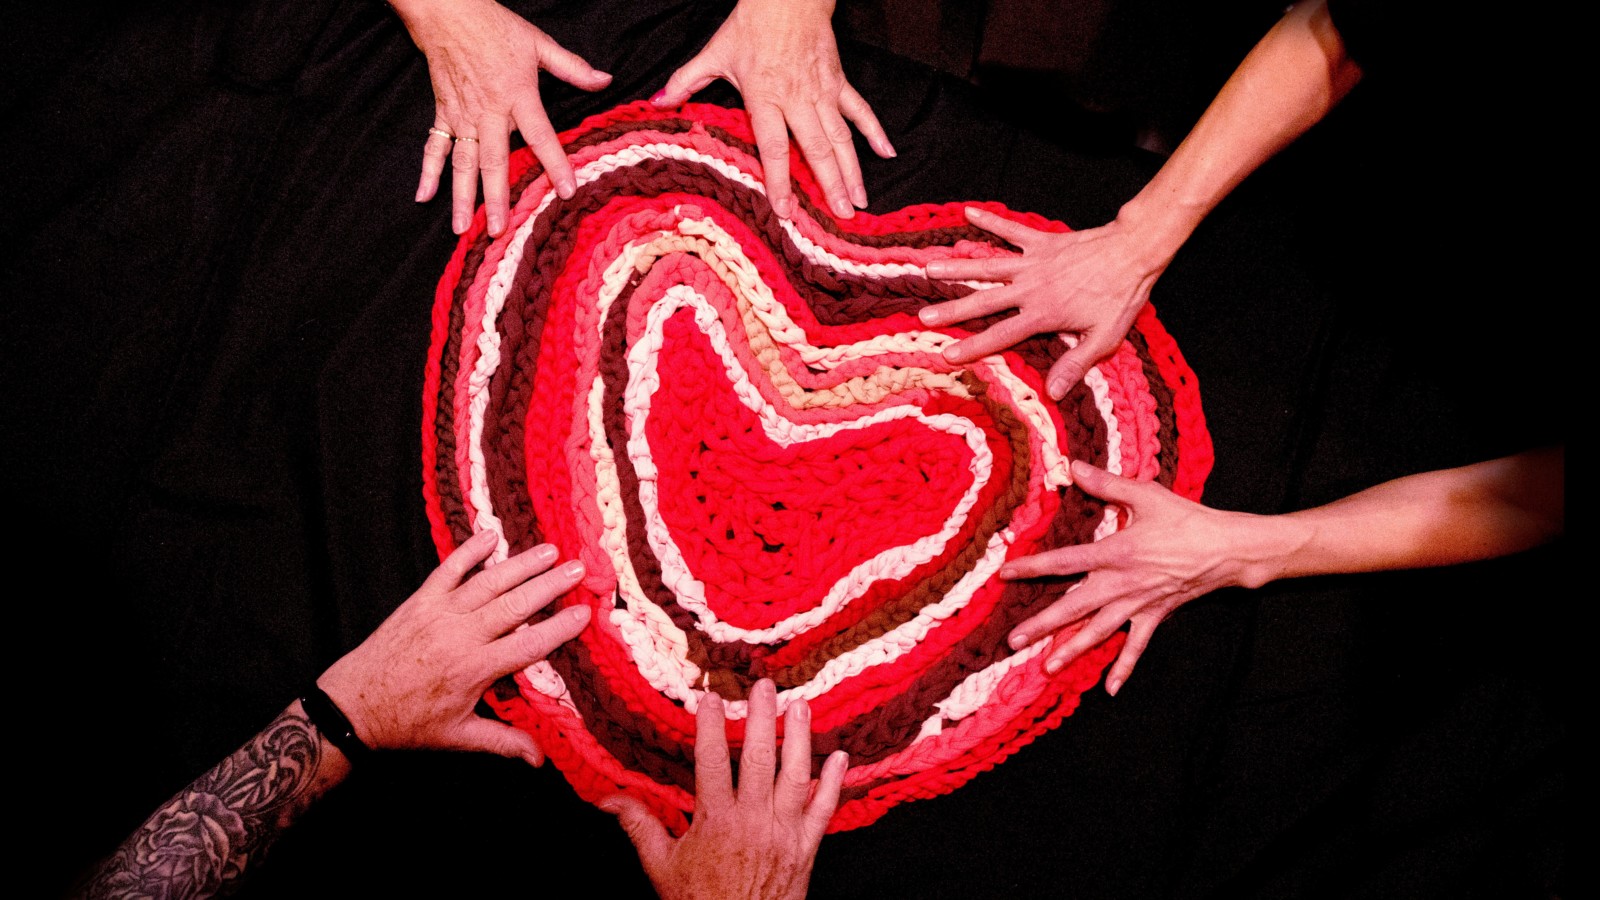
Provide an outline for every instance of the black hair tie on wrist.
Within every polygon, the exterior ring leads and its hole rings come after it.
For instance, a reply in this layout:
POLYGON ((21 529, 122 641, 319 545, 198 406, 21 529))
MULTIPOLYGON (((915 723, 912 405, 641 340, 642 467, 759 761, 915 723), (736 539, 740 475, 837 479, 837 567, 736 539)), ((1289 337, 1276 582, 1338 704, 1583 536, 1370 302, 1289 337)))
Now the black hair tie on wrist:
POLYGON ((341 751, 353 763, 371 753, 371 749, 360 739, 347 717, 321 688, 313 684, 301 698, 301 704, 308 719, 326 739, 341 751))

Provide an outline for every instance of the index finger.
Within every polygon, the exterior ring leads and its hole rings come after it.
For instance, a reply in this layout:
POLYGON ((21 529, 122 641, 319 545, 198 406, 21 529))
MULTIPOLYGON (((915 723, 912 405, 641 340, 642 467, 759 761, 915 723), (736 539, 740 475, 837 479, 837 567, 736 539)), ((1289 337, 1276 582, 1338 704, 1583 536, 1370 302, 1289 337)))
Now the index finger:
POLYGON ((533 97, 522 97, 512 111, 519 131, 547 173, 556 192, 562 199, 570 199, 575 191, 576 181, 564 149, 536 93, 533 97))

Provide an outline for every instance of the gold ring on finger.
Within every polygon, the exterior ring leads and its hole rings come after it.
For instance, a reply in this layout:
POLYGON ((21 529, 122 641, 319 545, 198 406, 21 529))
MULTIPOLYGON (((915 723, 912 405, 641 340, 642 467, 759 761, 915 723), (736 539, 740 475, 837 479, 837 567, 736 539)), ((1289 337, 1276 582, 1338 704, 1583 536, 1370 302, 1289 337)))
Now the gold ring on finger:
POLYGON ((443 129, 436 127, 430 127, 428 131, 430 135, 435 135, 443 137, 449 140, 455 140, 455 136, 443 129))

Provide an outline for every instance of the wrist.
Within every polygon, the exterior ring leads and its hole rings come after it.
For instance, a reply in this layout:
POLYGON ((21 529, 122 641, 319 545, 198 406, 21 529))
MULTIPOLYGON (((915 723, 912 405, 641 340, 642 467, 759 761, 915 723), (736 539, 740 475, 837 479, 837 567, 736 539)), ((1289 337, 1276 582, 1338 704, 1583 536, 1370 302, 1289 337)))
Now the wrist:
POLYGON ((1294 567, 1312 538, 1306 524, 1289 516, 1237 513, 1239 537, 1235 544, 1239 566, 1235 582, 1236 586, 1254 589, 1274 581, 1300 574, 1294 567))
POLYGON ((1178 251, 1204 216, 1204 212, 1150 196, 1148 187, 1121 207, 1111 225, 1130 242, 1135 249, 1131 255, 1147 274, 1158 274, 1164 271, 1178 251))
POLYGON ((363 719, 359 703, 355 702, 359 697, 359 691, 347 691, 334 676, 334 669, 329 669, 302 696, 300 702, 307 716, 326 742, 338 749, 352 764, 370 754, 374 747, 371 731, 363 719))

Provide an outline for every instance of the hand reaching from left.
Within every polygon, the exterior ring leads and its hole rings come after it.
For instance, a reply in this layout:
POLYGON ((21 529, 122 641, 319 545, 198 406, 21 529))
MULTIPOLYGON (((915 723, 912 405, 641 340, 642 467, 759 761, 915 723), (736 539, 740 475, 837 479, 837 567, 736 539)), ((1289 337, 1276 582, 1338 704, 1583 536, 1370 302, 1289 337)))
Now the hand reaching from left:
POLYGON ((541 69, 579 88, 595 92, 610 84, 611 75, 597 70, 536 27, 492 0, 454 0, 446 5, 433 0, 391 0, 416 44, 426 55, 436 100, 436 118, 424 145, 422 171, 416 197, 419 203, 434 197, 447 160, 452 161, 452 229, 459 235, 470 226, 481 177, 489 233, 496 236, 505 228, 509 206, 509 134, 517 129, 549 174, 560 197, 571 198, 576 186, 572 170, 540 98, 538 80, 541 69))
POLYGON ((842 750, 829 756, 813 789, 810 777, 810 710, 803 699, 791 703, 786 714, 781 770, 777 770, 775 685, 764 678, 751 691, 737 793, 733 785, 722 702, 713 692, 704 695, 697 712, 695 758, 695 811, 688 831, 675 841, 640 801, 622 794, 605 799, 600 807, 616 815, 636 847, 645 870, 663 900, 797 900, 805 896, 816 852, 837 804, 848 760, 842 750))
POLYGON ((850 123, 859 128, 879 157, 890 158, 896 154, 870 106, 847 81, 841 68, 831 21, 833 0, 742 0, 700 53, 674 73, 652 102, 661 107, 677 106, 718 78, 728 80, 743 96, 760 155, 770 202, 779 217, 790 218, 794 208, 789 167, 789 135, 791 131, 836 216, 848 219, 868 202, 850 123))
POLYGON ((558 553, 552 545, 540 545, 486 569, 463 582, 463 577, 495 549, 496 535, 485 530, 460 546, 363 643, 332 665, 317 681, 356 728, 357 736, 372 749, 424 748, 486 751, 540 765, 544 755, 531 736, 511 726, 481 718, 472 711, 478 700, 495 679, 533 664, 582 631, 589 621, 589 608, 577 605, 527 628, 520 628, 533 614, 579 583, 584 567, 575 560, 548 572, 558 553))
POLYGON ((1107 692, 1114 695, 1126 681, 1159 624, 1182 604, 1219 588, 1232 586, 1257 587, 1276 577, 1275 561, 1282 558, 1282 518, 1215 510, 1182 498, 1156 483, 1124 479, 1078 460, 1071 465, 1074 482, 1088 494, 1127 509, 1131 516, 1130 525, 1098 542, 1060 548, 1010 561, 998 573, 1003 580, 1087 572, 1087 576, 1052 605, 1016 627, 1008 639, 1015 650, 1054 636, 1045 665, 1052 674, 1127 624, 1130 634, 1107 678, 1107 692))

